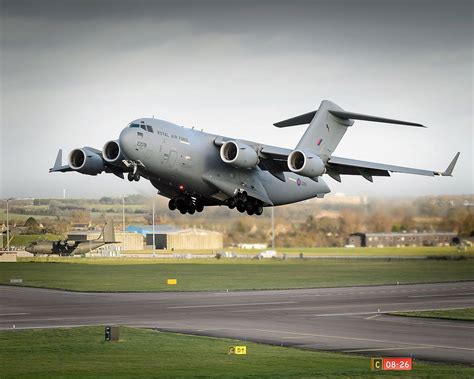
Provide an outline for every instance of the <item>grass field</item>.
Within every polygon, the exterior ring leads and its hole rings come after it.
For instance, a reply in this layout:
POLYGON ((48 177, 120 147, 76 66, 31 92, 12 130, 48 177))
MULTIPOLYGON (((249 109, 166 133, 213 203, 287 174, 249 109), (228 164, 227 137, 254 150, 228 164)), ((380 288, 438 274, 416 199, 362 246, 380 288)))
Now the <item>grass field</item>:
MULTIPOLYGON (((424 256, 457 255, 462 253, 464 255, 474 257, 474 247, 468 247, 464 250, 460 252, 457 247, 451 246, 445 247, 403 247, 365 248, 324 247, 302 248, 277 248, 276 250, 279 255, 284 253, 293 255, 303 253, 304 256, 328 255, 333 256, 396 256, 403 257, 424 256)), ((178 250, 174 251, 160 250, 155 251, 158 253, 181 254, 189 253, 196 254, 213 254, 217 250, 207 249, 198 249, 194 250, 178 250)), ((222 250, 232 252, 239 254, 255 255, 266 249, 240 249, 231 247, 222 250)), ((154 250, 138 250, 136 251, 126 251, 127 254, 152 254, 154 250)))
POLYGON ((474 280, 474 260, 470 259, 455 261, 433 260, 339 260, 329 259, 307 260, 263 260, 198 260, 146 260, 100 259, 74 258, 65 263, 0 263, 0 284, 8 284, 11 278, 23 278, 23 285, 83 291, 160 291, 227 290, 294 288, 325 287, 405 283, 434 282, 461 280, 474 280), (175 278, 179 281, 177 286, 166 286, 167 278, 175 278))
POLYGON ((403 316, 415 317, 432 318, 453 320, 474 321, 474 308, 466 308, 464 309, 438 310, 428 311, 424 311, 402 312, 392 313, 392 315, 403 316))
POLYGON ((61 377, 75 378, 82 377, 215 377, 264 378, 324 377, 341 378, 365 377, 442 378, 468 378, 474 376, 474 368, 460 365, 430 364, 415 361, 413 371, 402 372, 399 376, 396 372, 371 372, 369 357, 332 353, 306 351, 293 348, 278 347, 232 340, 164 333, 150 330, 121 327, 120 342, 105 342, 103 337, 104 329, 100 327, 81 327, 81 328, 16 331, 0 331, 0 378, 21 376, 50 378, 61 377), (247 345, 247 355, 228 355, 227 350, 230 345, 247 345))

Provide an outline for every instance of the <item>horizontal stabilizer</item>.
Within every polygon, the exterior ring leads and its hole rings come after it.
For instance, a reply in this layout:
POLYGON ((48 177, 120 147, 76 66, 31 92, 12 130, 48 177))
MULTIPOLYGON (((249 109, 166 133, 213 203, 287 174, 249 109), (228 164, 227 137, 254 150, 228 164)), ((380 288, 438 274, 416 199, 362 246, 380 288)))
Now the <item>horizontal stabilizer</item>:
POLYGON ((317 110, 285 120, 275 123, 274 126, 281 128, 299 125, 308 124, 311 122, 315 115, 317 111, 317 110))
POLYGON ((404 121, 373 116, 361 114, 350 112, 335 110, 329 110, 328 112, 333 115, 342 119, 362 120, 367 121, 396 124, 402 125, 406 125, 418 127, 427 127, 423 125, 418 123, 404 121))

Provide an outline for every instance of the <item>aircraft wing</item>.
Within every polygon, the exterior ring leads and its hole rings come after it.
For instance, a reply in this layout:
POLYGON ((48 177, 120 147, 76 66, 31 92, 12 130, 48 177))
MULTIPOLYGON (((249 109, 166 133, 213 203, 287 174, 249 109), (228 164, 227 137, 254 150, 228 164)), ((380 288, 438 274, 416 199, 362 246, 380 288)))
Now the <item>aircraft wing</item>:
POLYGON ((430 170, 426 170, 407 167, 390 165, 344 158, 333 156, 330 157, 326 165, 327 173, 336 180, 341 181, 340 175, 360 175, 371 182, 373 176, 390 176, 390 172, 429 176, 451 176, 456 163, 459 157, 460 153, 458 152, 444 172, 430 170))
MULTIPOLYGON (((64 165, 62 163, 62 149, 59 149, 55 162, 53 167, 49 169, 49 172, 65 172, 74 171, 68 164, 64 165)), ((124 179, 123 173, 126 171, 116 166, 111 165, 104 161, 104 171, 107 173, 112 173, 120 178, 124 179)), ((91 151, 97 154, 102 157, 102 151, 88 146, 84 147, 84 149, 91 151)))
MULTIPOLYGON (((442 172, 438 171, 383 164, 333 156, 331 156, 326 164, 327 174, 341 182, 340 175, 359 175, 372 182, 372 176, 390 176, 390 172, 429 176, 451 176, 460 154, 459 151, 454 157, 446 170, 442 172)), ((261 150, 262 159, 260 163, 261 168, 267 170, 274 175, 278 177, 279 172, 289 171, 287 164, 287 157, 293 150, 271 146, 264 146, 261 150)))
MULTIPOLYGON (((448 167, 444 172, 383 164, 333 156, 329 158, 326 164, 327 174, 337 181, 341 181, 340 175, 359 175, 372 182, 372 176, 390 176, 390 172, 429 176, 451 176, 454 168, 459 157, 459 151, 454 157, 448 167)), ((260 145, 259 154, 260 158, 259 167, 263 170, 269 171, 273 175, 284 182, 283 172, 290 172, 287 162, 287 158, 293 150, 285 148, 267 145, 260 145)), ((215 140, 216 145, 220 145, 225 141, 215 140)))

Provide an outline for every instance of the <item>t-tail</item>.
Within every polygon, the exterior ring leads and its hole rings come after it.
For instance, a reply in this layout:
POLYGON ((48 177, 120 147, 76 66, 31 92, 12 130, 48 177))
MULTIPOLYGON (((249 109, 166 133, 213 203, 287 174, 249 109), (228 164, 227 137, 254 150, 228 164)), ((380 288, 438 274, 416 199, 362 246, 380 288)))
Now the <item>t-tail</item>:
POLYGON ((344 111, 341 107, 332 102, 324 99, 317 110, 273 124, 278 127, 287 127, 305 124, 309 124, 308 128, 299 142, 296 149, 301 150, 309 150, 317 154, 326 162, 334 151, 346 132, 348 127, 352 126, 355 120, 360 120, 413 126, 418 127, 425 127, 424 125, 417 123, 379 117, 344 111))

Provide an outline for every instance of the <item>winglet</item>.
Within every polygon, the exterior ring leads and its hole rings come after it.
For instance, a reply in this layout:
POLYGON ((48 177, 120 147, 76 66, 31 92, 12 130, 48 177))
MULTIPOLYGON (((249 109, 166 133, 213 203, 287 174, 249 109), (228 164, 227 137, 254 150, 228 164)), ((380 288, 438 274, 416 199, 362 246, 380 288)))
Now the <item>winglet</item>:
POLYGON ((51 172, 59 170, 62 166, 62 149, 59 149, 54 165, 49 171, 51 172))
POLYGON ((59 149, 55 162, 53 168, 58 168, 62 166, 62 149, 59 149))
POLYGON ((72 170, 68 164, 64 165, 62 165, 62 149, 59 149, 55 162, 53 167, 49 169, 49 172, 61 172, 72 171, 72 170))
POLYGON ((457 152, 453 159, 447 168, 443 173, 440 173, 441 176, 452 176, 452 173, 459 157, 460 156, 460 152, 457 152))

